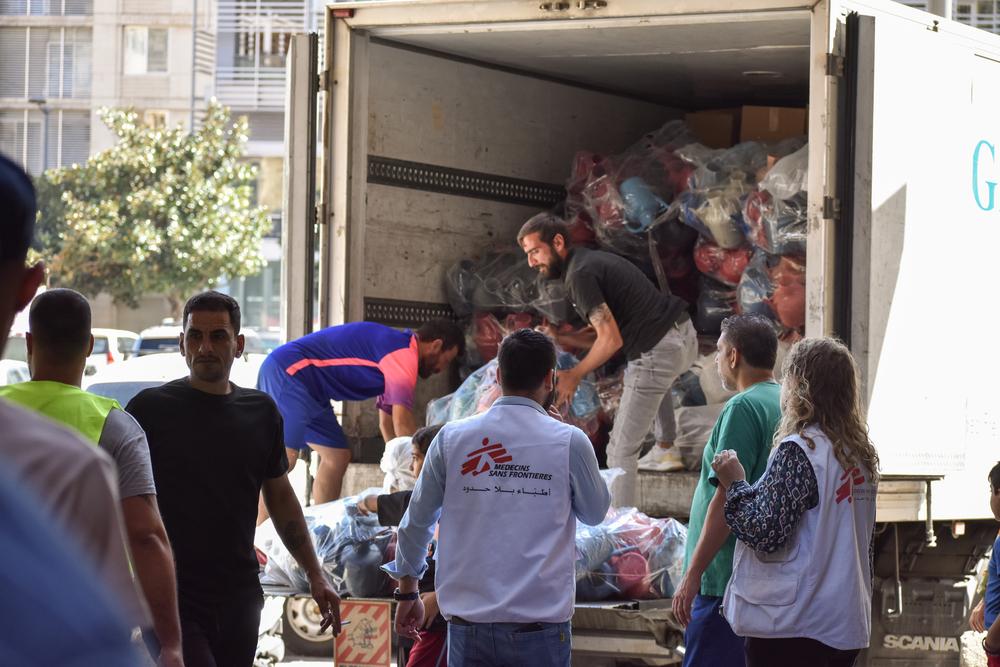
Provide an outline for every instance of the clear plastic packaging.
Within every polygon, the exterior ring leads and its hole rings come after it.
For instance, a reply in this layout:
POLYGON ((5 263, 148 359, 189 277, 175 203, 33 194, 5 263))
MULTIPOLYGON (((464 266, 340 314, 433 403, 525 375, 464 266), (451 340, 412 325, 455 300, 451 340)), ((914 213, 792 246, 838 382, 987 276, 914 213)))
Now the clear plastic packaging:
POLYGON ((429 401, 426 408, 425 425, 430 426, 446 423, 449 418, 451 405, 455 395, 455 392, 429 401))
POLYGON ((758 250, 754 254, 737 290, 740 311, 746 313, 756 313, 771 319, 775 324, 780 335, 792 331, 801 331, 805 323, 805 264, 802 259, 790 256, 777 256, 758 250))
POLYGON ((761 190, 750 194, 744 201, 743 217, 747 239, 755 246, 771 254, 782 254, 805 255, 807 232, 807 202, 805 193, 800 193, 786 200, 776 199, 769 192, 761 190))
POLYGON ((732 249, 725 249, 702 237, 696 245, 693 254, 695 265, 702 274, 710 277, 719 282, 732 287, 737 286, 743 273, 752 255, 752 249, 748 246, 742 245, 732 249))
POLYGON ((586 241, 586 232, 591 230, 600 246, 611 251, 636 258, 649 256, 644 232, 663 221, 669 201, 686 188, 694 167, 675 156, 675 149, 694 140, 683 121, 670 121, 658 130, 646 134, 619 155, 605 156, 583 151, 576 154, 567 186, 566 218, 586 241))
POLYGON ((705 276, 701 276, 699 295, 696 305, 698 309, 692 322, 699 333, 705 335, 718 335, 721 330, 722 320, 736 313, 737 301, 737 290, 705 276))
POLYGON ((682 574, 686 528, 674 519, 653 519, 633 508, 613 509, 599 526, 587 526, 578 522, 576 537, 577 558, 576 563, 577 601, 598 601, 610 599, 644 599, 671 596, 682 574))
MULTIPOLYGON (((431 401, 427 409, 427 425, 448 422, 478 414, 488 409, 501 396, 501 390, 496 377, 498 362, 494 359, 471 374, 453 394, 431 401)), ((592 429, 591 423, 601 410, 601 403, 598 396, 596 383, 591 373, 580 383, 568 409, 563 416, 570 422, 579 426, 584 430, 592 429)), ((557 357, 557 366, 561 371, 573 367, 579 362, 573 355, 561 351, 557 357)))
POLYGON ((466 317, 476 312, 513 313, 532 311, 554 322, 562 322, 568 318, 571 310, 566 300, 565 288, 562 281, 546 281, 533 269, 529 266, 521 249, 512 249, 490 254, 478 261, 467 259, 460 261, 447 270, 445 276, 446 296, 457 316, 466 317))
POLYGON ((701 387, 699 378, 697 374, 690 369, 677 378, 671 388, 671 396, 675 410, 683 407, 698 406, 702 406, 706 404, 706 399, 701 387))
MULTIPOLYGON (((390 593, 390 578, 379 569, 385 563, 389 544, 393 534, 391 529, 379 526, 376 515, 361 515, 357 508, 358 500, 368 494, 382 492, 380 488, 371 488, 359 495, 305 508, 304 513, 308 530, 323 571, 338 594, 356 597, 375 597, 390 593)), ((261 583, 287 586, 299 592, 310 592, 309 583, 305 573, 281 542, 272 521, 268 520, 258 527, 254 543, 268 558, 261 583)))
POLYGON ((808 145, 803 145, 800 149, 778 160, 759 183, 759 189, 766 191, 779 200, 787 200, 807 190, 808 176, 808 145))
POLYGON ((412 471, 412 438, 408 436, 401 436, 387 442, 380 462, 380 468, 385 474, 383 485, 383 490, 388 493, 404 490, 410 490, 414 488, 415 482, 412 471))

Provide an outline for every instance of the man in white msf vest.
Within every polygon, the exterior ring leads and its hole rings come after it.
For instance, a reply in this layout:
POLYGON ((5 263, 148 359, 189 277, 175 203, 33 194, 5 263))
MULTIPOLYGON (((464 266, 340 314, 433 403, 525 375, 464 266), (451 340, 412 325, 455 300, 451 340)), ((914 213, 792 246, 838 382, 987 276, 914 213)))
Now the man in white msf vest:
POLYGON ((424 621, 424 609, 417 592, 435 525, 439 523, 436 587, 441 614, 448 620, 448 665, 458 667, 468 664, 519 667, 570 665, 570 623, 574 602, 575 519, 594 526, 604 518, 611 502, 590 441, 582 431, 558 420, 548 413, 554 395, 556 352, 552 340, 538 332, 523 328, 504 339, 499 349, 497 374, 503 395, 486 413, 447 424, 433 441, 399 530, 395 562, 384 567, 399 582, 395 628, 398 635, 415 638, 424 621))

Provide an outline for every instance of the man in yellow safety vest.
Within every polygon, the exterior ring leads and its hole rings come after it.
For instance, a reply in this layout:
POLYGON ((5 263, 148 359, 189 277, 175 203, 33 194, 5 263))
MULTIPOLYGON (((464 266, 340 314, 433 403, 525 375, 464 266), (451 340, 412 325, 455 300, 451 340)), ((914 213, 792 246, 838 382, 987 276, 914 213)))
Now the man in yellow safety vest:
POLYGON ((88 301, 80 294, 70 289, 51 289, 36 296, 29 311, 28 358, 32 381, 0 387, 0 396, 41 413, 72 428, 106 452, 116 462, 123 516, 134 570, 151 611, 156 641, 150 649, 161 665, 177 667, 183 664, 173 555, 158 509, 146 435, 136 422, 115 400, 86 392, 80 388, 87 359, 94 343, 91 333, 91 311, 88 301))

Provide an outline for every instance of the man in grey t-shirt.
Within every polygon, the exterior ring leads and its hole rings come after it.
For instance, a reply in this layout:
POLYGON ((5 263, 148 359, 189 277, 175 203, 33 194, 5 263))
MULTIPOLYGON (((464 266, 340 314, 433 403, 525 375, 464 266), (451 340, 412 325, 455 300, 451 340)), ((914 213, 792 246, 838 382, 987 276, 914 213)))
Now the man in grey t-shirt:
POLYGON ((106 452, 116 463, 124 522, 134 570, 151 611, 157 647, 153 652, 161 666, 182 667, 181 636, 173 555, 158 508, 148 445, 145 434, 134 419, 113 401, 84 392, 80 387, 87 359, 93 347, 90 305, 81 294, 69 289, 51 289, 35 297, 29 312, 29 331, 27 338, 28 361, 32 378, 30 382, 0 388, 0 395, 40 412, 75 429, 106 452))

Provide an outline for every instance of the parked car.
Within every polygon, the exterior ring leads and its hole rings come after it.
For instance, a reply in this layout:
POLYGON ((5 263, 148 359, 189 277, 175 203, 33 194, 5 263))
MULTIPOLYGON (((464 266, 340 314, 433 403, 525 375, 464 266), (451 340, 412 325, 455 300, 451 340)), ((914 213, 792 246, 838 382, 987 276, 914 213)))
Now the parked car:
POLYGON ((134 332, 125 330, 96 328, 91 331, 94 338, 94 347, 90 356, 87 361, 87 366, 96 370, 115 362, 124 361, 132 356, 134 345, 140 336, 134 332))
MULTIPOLYGON (((133 356, 144 356, 154 354, 179 352, 179 337, 182 332, 181 327, 174 325, 162 325, 143 330, 139 335, 132 348, 133 356)), ((245 336, 245 354, 265 353, 269 350, 264 346, 259 335, 251 329, 245 329, 240 332, 245 336)))
MULTIPOLYGON (((122 362, 106 366, 93 375, 84 378, 83 388, 93 393, 115 399, 124 407, 136 394, 147 388, 156 387, 175 379, 188 376, 189 370, 183 356, 178 353, 172 354, 149 354, 145 356, 137 356, 122 362)), ((235 360, 231 372, 231 381, 238 386, 252 388, 256 387, 258 371, 266 356, 262 354, 247 354, 235 360)))
POLYGON ((11 359, 4 359, 0 361, 0 385, 16 384, 30 380, 29 366, 23 361, 11 359))
POLYGON ((133 346, 133 356, 139 357, 147 355, 179 351, 179 337, 182 330, 180 326, 174 325, 161 325, 145 329, 140 333, 133 346))

